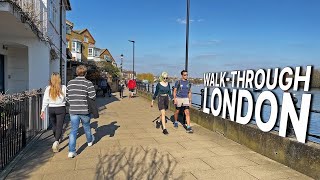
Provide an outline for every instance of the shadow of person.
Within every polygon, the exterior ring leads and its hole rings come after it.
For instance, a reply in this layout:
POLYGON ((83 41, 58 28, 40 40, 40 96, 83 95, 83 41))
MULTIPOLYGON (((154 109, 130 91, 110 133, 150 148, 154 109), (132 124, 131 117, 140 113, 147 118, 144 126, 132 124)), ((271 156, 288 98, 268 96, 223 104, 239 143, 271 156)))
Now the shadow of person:
MULTIPOLYGON (((93 122, 90 124, 91 128, 95 129, 96 132, 93 134, 95 138, 94 144, 98 143, 103 137, 107 136, 111 137, 115 136, 116 130, 121 126, 116 125, 117 121, 114 121, 107 125, 99 126, 97 121, 93 122)), ((79 148, 77 153, 79 154, 87 147, 87 143, 85 143, 79 148)), ((83 127, 81 133, 84 134, 83 129, 83 127)), ((79 133, 80 137, 81 136, 80 134, 80 130, 79 133)))
MULTIPOLYGON (((186 118, 184 112, 185 108, 181 108, 179 111, 178 118, 178 122, 180 122, 182 126, 186 129, 187 129, 186 123, 186 119, 184 118, 186 118)), ((173 114, 170 118, 170 119, 172 122, 173 124, 175 121, 174 116, 173 114)))

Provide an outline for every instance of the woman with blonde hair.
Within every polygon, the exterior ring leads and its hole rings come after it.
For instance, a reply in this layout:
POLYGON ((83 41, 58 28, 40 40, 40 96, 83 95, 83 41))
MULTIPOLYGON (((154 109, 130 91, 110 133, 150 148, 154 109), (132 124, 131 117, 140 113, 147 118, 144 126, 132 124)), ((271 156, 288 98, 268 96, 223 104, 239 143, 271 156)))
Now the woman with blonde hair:
MULTIPOLYGON (((156 85, 156 89, 154 94, 153 99, 151 103, 151 107, 153 107, 154 100, 158 97, 158 107, 161 114, 160 116, 162 123, 163 134, 167 135, 168 133, 168 132, 165 125, 165 112, 168 108, 169 102, 169 96, 172 100, 173 99, 171 91, 170 85, 168 82, 168 73, 163 71, 160 77, 160 82, 156 85)), ((156 121, 156 128, 160 128, 161 123, 159 122, 161 121, 156 121)))
POLYGON ((62 85, 61 84, 61 78, 59 74, 60 73, 53 73, 51 76, 49 84, 50 85, 46 87, 44 94, 42 107, 41 114, 41 119, 44 119, 45 115, 44 109, 48 106, 49 118, 53 127, 52 128, 55 141, 52 146, 53 153, 54 152, 59 152, 59 141, 62 135, 63 124, 64 122, 66 111, 65 102, 66 104, 66 86, 62 85))

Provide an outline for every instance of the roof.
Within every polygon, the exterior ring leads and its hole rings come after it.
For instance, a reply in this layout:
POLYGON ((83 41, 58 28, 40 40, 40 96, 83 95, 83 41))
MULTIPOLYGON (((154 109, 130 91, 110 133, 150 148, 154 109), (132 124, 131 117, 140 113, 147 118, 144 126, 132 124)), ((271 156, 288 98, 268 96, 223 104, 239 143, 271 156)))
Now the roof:
POLYGON ((72 26, 73 28, 74 24, 75 23, 70 22, 72 21, 66 20, 66 24, 72 26))
POLYGON ((90 31, 86 28, 87 29, 77 30, 72 30, 75 32, 79 34, 82 34, 87 31, 94 41, 96 42, 96 41, 92 35, 91 35, 90 31))
POLYGON ((100 57, 104 52, 108 51, 107 52, 111 57, 111 59, 114 63, 115 61, 112 55, 108 49, 101 49, 100 57))

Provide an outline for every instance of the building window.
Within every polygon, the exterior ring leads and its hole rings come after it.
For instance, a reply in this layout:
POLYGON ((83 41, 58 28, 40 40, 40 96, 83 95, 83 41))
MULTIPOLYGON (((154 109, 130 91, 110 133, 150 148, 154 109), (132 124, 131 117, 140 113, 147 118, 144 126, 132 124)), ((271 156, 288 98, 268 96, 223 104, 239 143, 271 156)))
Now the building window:
POLYGON ((104 59, 108 62, 111 62, 111 59, 109 55, 104 55, 104 59))
POLYGON ((54 2, 52 1, 54 0, 50 0, 49 15, 49 19, 54 26, 56 26, 57 20, 57 9, 54 2))
POLYGON ((84 42, 88 43, 88 38, 86 37, 84 37, 84 42))
POLYGON ((76 42, 72 42, 72 52, 75 52, 76 50, 76 42))
POLYGON ((94 54, 95 57, 97 57, 99 52, 99 50, 97 49, 95 49, 94 54))
POLYGON ((91 57, 93 56, 93 48, 88 48, 88 56, 91 57))
POLYGON ((80 42, 77 42, 77 49, 76 47, 77 53, 81 53, 81 47, 82 49, 81 44, 80 42))
POLYGON ((81 53, 82 51, 81 50, 82 46, 80 42, 76 41, 73 41, 72 44, 72 52, 81 53))
POLYGON ((66 33, 70 35, 71 35, 71 26, 67 25, 66 28, 66 33))

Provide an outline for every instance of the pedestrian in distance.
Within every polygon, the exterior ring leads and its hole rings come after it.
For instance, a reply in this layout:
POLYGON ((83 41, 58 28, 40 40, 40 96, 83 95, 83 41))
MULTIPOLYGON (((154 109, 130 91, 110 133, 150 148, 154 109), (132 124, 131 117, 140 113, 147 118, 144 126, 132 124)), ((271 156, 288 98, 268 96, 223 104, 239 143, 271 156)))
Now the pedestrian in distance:
POLYGON ((108 97, 111 97, 112 90, 111 87, 108 82, 106 83, 107 87, 107 93, 108 97))
POLYGON ((96 93, 92 82, 86 79, 85 77, 87 73, 87 68, 83 65, 79 65, 76 69, 77 78, 69 81, 67 87, 67 100, 70 105, 69 111, 71 123, 71 129, 69 137, 69 150, 68 157, 73 158, 77 155, 76 150, 76 143, 77 135, 79 127, 81 121, 86 136, 88 147, 92 146, 94 142, 94 137, 91 132, 90 122, 91 118, 89 111, 88 102, 89 98, 93 101, 96 97, 96 93))
POLYGON ((121 99, 123 99, 123 93, 125 85, 123 81, 120 81, 119 86, 119 94, 121 99))
POLYGON ((188 133, 193 133, 193 131, 190 125, 190 115, 189 108, 191 104, 192 97, 191 90, 191 85, 189 81, 187 80, 188 76, 188 72, 186 70, 182 70, 181 73, 181 79, 177 81, 176 82, 174 88, 173 96, 174 98, 174 103, 176 107, 176 110, 174 116, 175 121, 174 123, 174 127, 177 128, 178 128, 178 118, 179 112, 180 110, 184 110, 185 117, 187 122, 187 129, 186 129, 188 133))
POLYGON ((151 106, 152 108, 154 104, 154 100, 158 97, 158 108, 161 114, 160 116, 161 122, 158 119, 156 122, 156 128, 160 128, 160 127, 162 123, 163 134, 167 135, 168 133, 167 129, 166 128, 166 119, 165 121, 166 116, 165 113, 168 108, 169 102, 169 98, 172 99, 173 99, 171 92, 170 84, 168 82, 168 73, 164 72, 163 71, 160 77, 160 82, 156 85, 156 89, 151 103, 151 106))
POLYGON ((103 93, 103 97, 105 97, 105 94, 108 93, 108 84, 106 80, 107 79, 102 78, 104 79, 101 79, 100 84, 100 88, 102 89, 103 93))
POLYGON ((65 108, 66 100, 66 87, 65 85, 61 85, 61 78, 59 74, 60 73, 53 73, 51 76, 49 83, 49 86, 47 86, 44 93, 42 106, 40 118, 44 120, 45 118, 45 108, 48 107, 49 121, 50 121, 52 125, 52 129, 55 141, 54 142, 52 146, 53 153, 54 152, 59 152, 59 144, 62 136, 63 126, 64 121, 66 113, 66 106, 65 108))
POLYGON ((129 98, 132 98, 133 97, 136 86, 136 81, 133 79, 132 79, 128 81, 129 94, 129 98))

